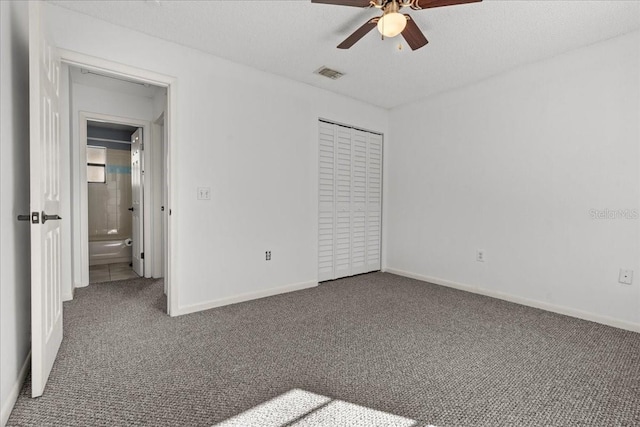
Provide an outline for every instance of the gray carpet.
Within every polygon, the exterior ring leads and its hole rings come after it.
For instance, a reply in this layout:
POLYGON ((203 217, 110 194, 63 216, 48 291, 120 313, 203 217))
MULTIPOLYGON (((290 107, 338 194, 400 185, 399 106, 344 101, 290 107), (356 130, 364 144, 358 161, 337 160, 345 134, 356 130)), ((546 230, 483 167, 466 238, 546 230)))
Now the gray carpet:
POLYGON ((640 426, 640 334, 383 273, 377 273, 325 283, 319 287, 175 318, 166 317, 162 282, 142 279, 93 285, 77 291, 75 300, 64 304, 65 337, 43 398, 30 399, 30 380, 26 381, 8 424, 12 426, 51 425, 61 426, 124 425, 206 426, 219 423, 293 390, 297 389, 438 426, 640 426))

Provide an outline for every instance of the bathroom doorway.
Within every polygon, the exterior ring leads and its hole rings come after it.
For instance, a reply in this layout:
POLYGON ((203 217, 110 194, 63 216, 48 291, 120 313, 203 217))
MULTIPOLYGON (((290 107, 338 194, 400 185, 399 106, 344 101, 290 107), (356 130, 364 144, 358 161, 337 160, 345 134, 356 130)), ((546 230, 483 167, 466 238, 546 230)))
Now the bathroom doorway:
POLYGON ((165 172, 166 152, 163 147, 164 139, 157 136, 157 128, 149 121, 93 113, 81 112, 79 116, 81 149, 80 158, 85 159, 81 169, 80 178, 83 183, 80 194, 81 220, 86 225, 82 227, 83 259, 87 274, 87 284, 141 277, 150 278, 163 278, 166 252, 166 226, 164 205, 166 198, 165 172))
POLYGON ((142 176, 140 146, 142 138, 142 128, 124 124, 87 120, 87 168, 89 275, 89 283, 95 283, 144 277, 143 250, 142 200, 143 182, 142 176))
MULTIPOLYGON (((68 116, 63 118, 61 132, 71 141, 69 154, 71 191, 69 203, 71 223, 70 238, 72 287, 69 299, 73 299, 73 290, 95 283, 140 277, 164 280, 168 313, 175 312, 174 290, 170 280, 171 272, 170 177, 170 144, 172 132, 170 117, 170 86, 158 85, 128 75, 137 70, 127 69, 127 73, 115 73, 104 69, 86 68, 80 64, 90 62, 91 58, 81 57, 61 67, 61 80, 67 83, 62 92, 68 106, 68 116), (99 174, 95 182, 90 182, 89 172, 99 174), (135 167, 139 172, 137 181, 133 179, 135 167)), ((76 53, 66 52, 69 57, 76 57, 76 53)))
POLYGON ((156 126, 157 119, 167 116, 168 100, 167 88, 104 72, 68 65, 70 138, 79 142, 71 147, 72 164, 76 168, 72 172, 72 191, 73 263, 74 289, 94 283, 143 277, 148 278, 165 278, 164 267, 167 263, 165 247, 168 224, 163 217, 168 213, 164 209, 168 191, 168 151, 165 146, 167 139, 157 134, 164 130, 156 126))

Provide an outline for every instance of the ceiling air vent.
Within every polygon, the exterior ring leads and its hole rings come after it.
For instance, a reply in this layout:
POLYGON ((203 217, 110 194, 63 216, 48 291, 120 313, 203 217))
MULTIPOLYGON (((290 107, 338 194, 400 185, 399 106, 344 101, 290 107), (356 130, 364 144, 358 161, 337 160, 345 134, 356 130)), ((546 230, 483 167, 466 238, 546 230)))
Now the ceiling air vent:
POLYGON ((315 73, 331 79, 336 80, 343 76, 345 74, 344 73, 331 69, 327 67, 324 66, 315 71, 315 73))

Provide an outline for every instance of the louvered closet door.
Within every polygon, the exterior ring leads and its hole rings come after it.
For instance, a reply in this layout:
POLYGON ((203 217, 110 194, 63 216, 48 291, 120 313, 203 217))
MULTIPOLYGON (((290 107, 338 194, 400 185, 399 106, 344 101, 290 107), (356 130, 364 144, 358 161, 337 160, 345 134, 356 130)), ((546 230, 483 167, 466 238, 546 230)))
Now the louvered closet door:
POLYGON ((362 131, 356 130, 352 130, 352 193, 351 216, 351 275, 363 273, 367 271, 367 260, 366 256, 367 238, 366 234, 367 226, 367 217, 366 213, 367 207, 367 144, 368 134, 362 131))
POLYGON ((334 263, 334 255, 335 213, 335 126, 331 124, 320 122, 319 125, 319 216, 318 277, 319 281, 331 280, 335 278, 334 263))
POLYGON ((381 224, 382 190, 382 135, 369 134, 367 150, 367 196, 366 247, 366 271, 376 271, 381 269, 381 224))
POLYGON ((319 281, 323 281, 373 271, 380 270, 382 162, 382 136, 342 126, 320 121, 319 128, 319 245, 318 273, 319 281))
POLYGON ((336 173, 335 177, 336 201, 336 210, 335 219, 336 223, 334 239, 335 239, 335 277, 343 277, 351 275, 351 204, 352 196, 351 191, 352 187, 351 182, 351 129, 343 126, 336 126, 336 173))

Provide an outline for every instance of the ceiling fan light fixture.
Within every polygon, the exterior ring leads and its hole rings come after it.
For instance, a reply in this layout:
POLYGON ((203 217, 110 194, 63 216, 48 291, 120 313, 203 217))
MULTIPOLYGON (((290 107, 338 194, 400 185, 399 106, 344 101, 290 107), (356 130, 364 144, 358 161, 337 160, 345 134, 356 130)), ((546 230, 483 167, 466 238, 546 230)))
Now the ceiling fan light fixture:
POLYGON ((379 20, 377 24, 377 28, 380 33, 385 37, 391 38, 396 36, 400 34, 405 28, 407 24, 407 18, 403 14, 396 12, 391 12, 383 15, 379 20))

